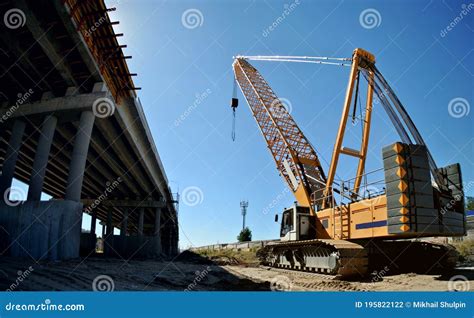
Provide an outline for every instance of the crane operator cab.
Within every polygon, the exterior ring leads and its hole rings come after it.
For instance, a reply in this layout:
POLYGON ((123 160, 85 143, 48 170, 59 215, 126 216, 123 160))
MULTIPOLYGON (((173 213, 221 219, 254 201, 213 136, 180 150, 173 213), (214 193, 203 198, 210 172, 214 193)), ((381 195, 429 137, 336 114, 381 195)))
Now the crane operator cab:
MULTIPOLYGON (((311 239, 315 237, 315 224, 314 217, 310 216, 310 211, 308 207, 299 206, 296 204, 291 207, 284 210, 282 214, 281 226, 280 231, 280 241, 291 241, 306 240, 311 239)), ((275 216, 275 222, 278 222, 278 213, 275 216)))

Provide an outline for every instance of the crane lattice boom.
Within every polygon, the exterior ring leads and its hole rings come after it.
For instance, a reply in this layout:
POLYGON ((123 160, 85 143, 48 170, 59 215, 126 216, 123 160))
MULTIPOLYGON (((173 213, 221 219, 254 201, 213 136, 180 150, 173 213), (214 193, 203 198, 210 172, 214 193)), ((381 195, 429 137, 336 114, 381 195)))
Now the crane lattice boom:
POLYGON ((317 154, 282 103, 259 72, 244 59, 237 58, 233 65, 235 76, 238 83, 256 120, 275 161, 277 168, 294 193, 299 203, 305 206, 313 206, 309 200, 311 193, 322 193, 326 183, 326 178, 319 161, 317 154))

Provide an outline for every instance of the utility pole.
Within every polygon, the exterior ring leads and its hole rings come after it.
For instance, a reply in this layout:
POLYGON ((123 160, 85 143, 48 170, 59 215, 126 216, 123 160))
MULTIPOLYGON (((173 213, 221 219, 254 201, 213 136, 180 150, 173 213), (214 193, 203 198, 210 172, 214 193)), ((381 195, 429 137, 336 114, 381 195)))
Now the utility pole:
POLYGON ((243 225, 242 229, 245 229, 245 218, 247 213, 248 201, 241 201, 240 203, 241 211, 243 218, 243 225))

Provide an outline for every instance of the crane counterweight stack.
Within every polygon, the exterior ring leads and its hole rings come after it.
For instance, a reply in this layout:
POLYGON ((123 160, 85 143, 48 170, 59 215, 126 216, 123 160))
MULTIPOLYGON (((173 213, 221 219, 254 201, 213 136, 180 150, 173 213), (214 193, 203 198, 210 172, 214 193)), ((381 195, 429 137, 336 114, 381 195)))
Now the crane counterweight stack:
MULTIPOLYGON (((278 170, 297 200, 297 204, 283 212, 280 232, 281 242, 264 248, 259 253, 263 263, 274 266, 312 271, 320 271, 341 276, 364 275, 371 268, 375 268, 385 261, 401 269, 405 258, 395 255, 402 249, 409 255, 423 255, 425 262, 432 268, 450 269, 457 259, 451 247, 427 243, 420 244, 402 240, 433 236, 459 236, 465 233, 462 179, 459 164, 438 168, 420 133, 391 87, 375 66, 375 56, 360 48, 353 51, 352 58, 344 58, 281 56, 236 56, 233 65, 235 79, 245 98, 276 164, 278 170), (250 64, 249 60, 280 62, 293 62, 347 66, 351 68, 342 114, 327 176, 313 147, 262 75, 250 64), (363 182, 369 174, 365 169, 371 126, 374 94, 378 98, 402 140, 382 149, 384 177, 382 192, 366 196, 368 184, 363 182), (353 118, 357 101, 360 95, 359 89, 360 75, 367 80, 366 105, 361 119, 362 131, 360 147, 356 149, 343 146, 344 137, 352 103, 354 102, 353 118), (358 161, 355 177, 350 180, 335 182, 340 154, 353 157, 358 161), (449 199, 455 201, 446 213, 446 203, 449 199), (376 250, 384 250, 384 256, 379 255, 376 250)), ((234 111, 237 106, 235 91, 231 104, 234 111)), ((408 266, 409 270, 415 270, 414 266, 408 266)))

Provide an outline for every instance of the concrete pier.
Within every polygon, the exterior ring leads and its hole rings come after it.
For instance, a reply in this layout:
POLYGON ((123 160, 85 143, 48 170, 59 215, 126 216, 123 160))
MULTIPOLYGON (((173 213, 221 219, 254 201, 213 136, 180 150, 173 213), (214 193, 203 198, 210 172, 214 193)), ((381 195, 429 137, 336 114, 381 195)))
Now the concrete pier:
POLYGON ((74 143, 74 149, 72 155, 69 172, 65 197, 65 199, 79 202, 81 198, 81 191, 88 151, 90 141, 95 117, 92 111, 84 111, 81 115, 78 129, 77 130, 74 143))
POLYGON ((90 231, 91 233, 95 233, 96 231, 97 216, 97 212, 95 209, 91 214, 91 220, 90 231))
POLYGON ((145 210, 144 208, 140 208, 139 211, 138 228, 138 235, 141 236, 143 235, 144 223, 144 218, 145 210))
POLYGON ((156 208, 155 211, 155 216, 154 221, 155 219, 154 230, 154 236, 160 236, 161 224, 161 208, 156 208))
POLYGON ((60 260, 78 257, 79 253, 81 225, 82 219, 82 204, 71 201, 28 201, 17 206, 10 206, 3 203, 0 204, 0 223, 8 231, 0 231, 0 249, 9 255, 18 257, 31 258, 37 260, 60 260))
POLYGON ((5 159, 3 163, 2 170, 2 174, 0 177, 0 195, 2 199, 6 196, 6 191, 11 187, 15 171, 15 169, 19 151, 21 146, 26 124, 21 120, 15 120, 12 128, 12 132, 5 155, 5 159))
POLYGON ((41 129, 38 145, 36 149, 36 153, 34 158, 32 174, 30 180, 27 201, 39 201, 41 197, 42 189, 47 166, 54 135, 57 123, 57 117, 48 114, 44 120, 41 129))
POLYGON ((123 238, 124 237, 127 235, 128 226, 128 223, 129 209, 127 208, 125 208, 123 212, 123 218, 120 231, 121 230, 120 234, 123 238))

